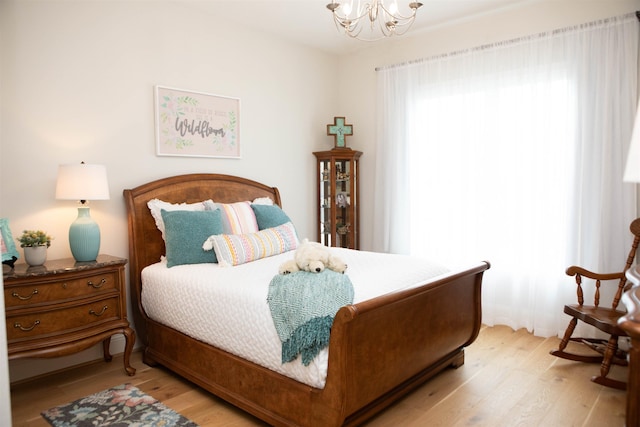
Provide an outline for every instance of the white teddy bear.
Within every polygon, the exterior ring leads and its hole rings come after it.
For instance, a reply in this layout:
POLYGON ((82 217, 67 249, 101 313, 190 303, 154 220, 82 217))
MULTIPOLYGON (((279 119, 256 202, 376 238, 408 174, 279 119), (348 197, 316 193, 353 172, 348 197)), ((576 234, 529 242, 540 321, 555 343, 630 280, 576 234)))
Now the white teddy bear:
POLYGON ((308 239, 304 239, 295 252, 294 259, 288 261, 282 264, 279 269, 279 274, 289 274, 298 271, 305 271, 317 273, 321 272, 326 268, 343 274, 347 270, 347 265, 338 257, 332 254, 329 248, 317 242, 309 242, 308 239))

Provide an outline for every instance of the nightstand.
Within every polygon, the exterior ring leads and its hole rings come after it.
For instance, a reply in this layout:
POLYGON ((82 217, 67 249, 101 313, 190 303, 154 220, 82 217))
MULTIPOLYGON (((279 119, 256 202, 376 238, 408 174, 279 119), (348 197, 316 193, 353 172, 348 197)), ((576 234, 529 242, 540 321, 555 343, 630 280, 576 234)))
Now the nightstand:
POLYGON ((102 341, 105 362, 113 359, 108 349, 113 334, 123 334, 126 340, 124 355, 124 368, 129 375, 135 375, 135 370, 130 364, 130 357, 135 340, 135 334, 127 319, 124 267, 128 260, 107 255, 99 255, 94 262, 77 262, 72 258, 47 261, 43 266, 31 267, 25 264, 16 264, 13 269, 3 271, 8 360, 29 357, 43 358, 63 356, 81 351, 102 341))

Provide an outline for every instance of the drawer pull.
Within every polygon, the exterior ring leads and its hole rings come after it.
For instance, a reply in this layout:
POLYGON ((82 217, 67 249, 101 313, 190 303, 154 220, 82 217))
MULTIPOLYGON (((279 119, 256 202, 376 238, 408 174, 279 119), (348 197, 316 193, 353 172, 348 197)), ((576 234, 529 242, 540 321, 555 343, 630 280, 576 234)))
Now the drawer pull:
POLYGON ((98 289, 105 285, 107 282, 108 281, 104 278, 102 278, 100 282, 97 284, 95 284, 91 281, 88 282, 87 285, 92 287, 96 289, 98 289))
POLYGON ((102 309, 100 313, 95 312, 93 309, 91 309, 89 310, 89 314, 91 314, 97 317, 102 316, 108 308, 108 307, 106 304, 102 309))
POLYGON ((18 328, 21 330, 26 332, 29 331, 33 330, 36 326, 40 324, 40 321, 38 320, 37 319, 31 327, 24 327, 18 322, 14 323, 14 328, 18 328))
POLYGON ((14 297, 24 301, 27 300, 31 299, 34 295, 38 294, 38 288, 34 289, 30 295, 26 296, 22 296, 15 292, 12 293, 12 297, 14 297))

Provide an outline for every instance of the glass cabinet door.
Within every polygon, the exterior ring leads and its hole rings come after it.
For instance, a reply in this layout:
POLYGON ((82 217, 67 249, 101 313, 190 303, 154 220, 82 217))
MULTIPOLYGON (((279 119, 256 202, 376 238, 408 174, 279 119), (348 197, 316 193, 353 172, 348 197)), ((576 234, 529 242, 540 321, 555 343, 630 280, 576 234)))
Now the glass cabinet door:
POLYGON ((335 161, 336 183, 335 197, 336 217, 335 221, 336 233, 336 246, 348 248, 353 246, 353 237, 351 231, 352 226, 355 219, 351 207, 351 178, 351 160, 338 159, 335 161))
POLYGON ((319 161, 319 167, 320 175, 319 180, 320 184, 319 189, 319 202, 320 208, 319 212, 320 230, 320 243, 326 246, 332 246, 332 223, 332 211, 331 207, 332 199, 332 192, 331 171, 332 169, 330 159, 319 161))

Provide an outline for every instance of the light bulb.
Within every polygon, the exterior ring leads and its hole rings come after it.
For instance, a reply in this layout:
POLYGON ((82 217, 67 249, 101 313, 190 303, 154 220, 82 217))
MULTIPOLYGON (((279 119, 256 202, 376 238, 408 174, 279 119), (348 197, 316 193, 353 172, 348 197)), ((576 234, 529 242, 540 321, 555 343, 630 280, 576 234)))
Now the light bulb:
POLYGON ((390 5, 389 7, 389 11, 392 15, 396 15, 396 14, 398 11, 397 1, 394 0, 390 5))

